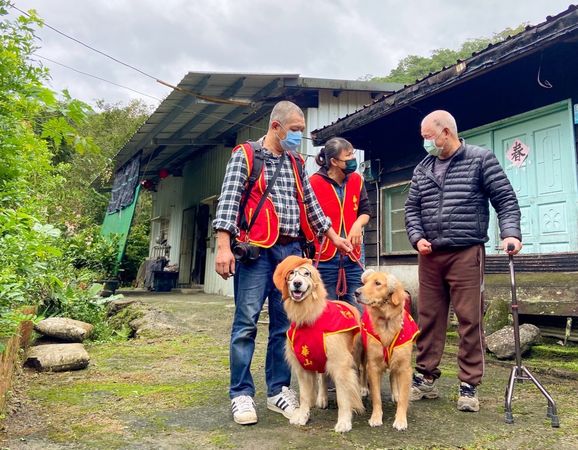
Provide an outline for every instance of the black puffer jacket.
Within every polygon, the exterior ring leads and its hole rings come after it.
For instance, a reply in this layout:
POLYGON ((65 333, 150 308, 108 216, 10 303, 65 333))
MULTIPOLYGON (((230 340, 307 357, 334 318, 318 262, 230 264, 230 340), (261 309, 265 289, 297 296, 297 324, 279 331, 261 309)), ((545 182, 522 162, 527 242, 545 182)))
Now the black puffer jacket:
POLYGON ((405 208, 406 229, 412 246, 416 248, 418 240, 424 238, 431 242, 433 249, 438 249, 469 246, 488 242, 487 234, 489 223, 489 199, 497 213, 502 239, 506 237, 515 237, 521 240, 520 219, 521 215, 515 193, 507 177, 493 153, 486 149, 472 145, 462 144, 450 162, 444 180, 438 182, 432 171, 435 157, 427 156, 415 167, 405 208))

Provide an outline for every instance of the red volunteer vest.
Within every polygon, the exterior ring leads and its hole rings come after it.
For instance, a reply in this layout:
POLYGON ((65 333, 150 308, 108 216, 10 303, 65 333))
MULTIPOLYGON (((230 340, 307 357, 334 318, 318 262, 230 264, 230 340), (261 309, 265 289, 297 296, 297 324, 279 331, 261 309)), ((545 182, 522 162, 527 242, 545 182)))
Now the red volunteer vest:
MULTIPOLYGON (((403 322, 401 330, 393 340, 390 346, 383 349, 384 357, 384 361, 388 364, 392 351, 397 347, 399 347, 405 344, 412 344, 420 332, 416 323, 410 314, 404 309, 403 314, 403 322)), ((364 310, 361 320, 362 327, 361 332, 362 340, 364 348, 367 349, 368 339, 371 338, 382 344, 379 335, 374 330, 372 322, 366 307, 364 310)))
MULTIPOLYGON (((265 201, 261 209, 257 218, 248 234, 245 230, 241 230, 237 240, 250 243, 250 244, 266 248, 273 246, 276 242, 279 236, 279 219, 274 205, 269 195, 265 201)), ((297 164, 296 157, 288 151, 287 155, 290 159, 292 165, 296 183, 297 191, 297 199, 299 206, 301 228, 307 240, 313 240, 314 234, 308 222, 305 210, 303 188, 297 164)), ((267 187, 265 177, 265 165, 255 183, 247 201, 244 212, 247 223, 250 223, 253 214, 267 187)), ((239 145, 233 149, 233 153, 239 151, 243 151, 250 176, 253 167, 254 157, 254 150, 250 144, 245 143, 239 145)), ((301 158, 298 154, 297 157, 301 158)))
POLYGON ((344 305, 330 301, 327 301, 325 310, 314 324, 298 327, 292 322, 287 332, 288 342, 302 367, 306 370, 320 373, 324 373, 327 360, 325 344, 325 336, 357 329, 359 332, 359 325, 353 313, 344 305))
MULTIPOLYGON (((316 173, 310 177, 311 185, 324 212, 331 219, 333 228, 340 237, 343 227, 345 230, 345 235, 349 234, 352 226, 358 217, 359 201, 363 183, 363 179, 360 174, 355 172, 350 174, 344 186, 344 201, 342 206, 335 188, 330 181, 321 175, 316 173)), ((337 247, 328 239, 326 239, 321 253, 320 261, 327 261, 333 258, 337 252, 337 247)), ((350 258, 359 260, 361 256, 361 246, 356 246, 352 252, 353 258, 350 254, 350 258)), ((319 252, 320 242, 315 238, 316 251, 319 252)))

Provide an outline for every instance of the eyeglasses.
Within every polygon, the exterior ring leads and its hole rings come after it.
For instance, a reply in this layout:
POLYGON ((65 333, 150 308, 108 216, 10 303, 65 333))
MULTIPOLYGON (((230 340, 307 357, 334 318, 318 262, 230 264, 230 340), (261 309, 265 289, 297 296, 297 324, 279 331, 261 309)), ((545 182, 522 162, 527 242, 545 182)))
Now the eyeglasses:
POLYGON ((296 275, 300 275, 304 277, 311 277, 311 273, 307 268, 303 267, 297 269, 289 271, 286 277, 288 281, 292 280, 296 275))

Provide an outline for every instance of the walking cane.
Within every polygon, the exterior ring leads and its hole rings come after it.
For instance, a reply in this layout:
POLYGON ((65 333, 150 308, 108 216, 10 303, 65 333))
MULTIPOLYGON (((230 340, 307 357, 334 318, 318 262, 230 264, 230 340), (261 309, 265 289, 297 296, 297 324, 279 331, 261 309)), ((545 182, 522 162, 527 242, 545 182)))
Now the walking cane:
MULTIPOLYGON (((519 328, 518 307, 516 292, 515 277, 513 255, 509 254, 509 266, 510 272, 512 300, 511 304, 513 320, 516 366, 512 367, 511 373, 505 395, 505 422, 512 425, 514 422, 512 411, 512 400, 515 381, 522 382, 525 380, 531 380, 534 384, 546 398, 548 402, 547 413, 547 417, 551 419, 551 425, 556 428, 560 426, 559 420, 555 403, 549 393, 521 362, 521 354, 519 328)), ((513 244, 508 244, 508 251, 513 251, 515 248, 513 244)))

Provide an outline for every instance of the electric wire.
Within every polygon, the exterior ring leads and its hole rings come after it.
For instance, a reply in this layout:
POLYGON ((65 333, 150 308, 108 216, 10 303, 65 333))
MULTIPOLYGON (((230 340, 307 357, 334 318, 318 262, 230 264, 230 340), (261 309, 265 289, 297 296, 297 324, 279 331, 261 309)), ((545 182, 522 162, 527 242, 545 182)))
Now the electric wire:
MULTIPOLYGON (((229 105, 246 106, 250 105, 246 102, 223 99, 207 96, 173 85, 158 78, 136 67, 95 48, 72 36, 63 32, 47 23, 43 20, 43 25, 66 38, 71 40, 97 53, 110 59, 115 62, 133 70, 157 82, 173 89, 209 102, 229 105)), ((40 58, 80 74, 93 78, 130 91, 157 101, 162 102, 163 100, 154 96, 114 82, 93 74, 80 70, 34 52, 33 55, 40 58)), ((194 112, 196 114, 215 119, 226 123, 232 126, 237 125, 257 130, 261 132, 266 132, 267 130, 263 128, 223 118, 213 114, 198 112, 194 112)), ((14 9, 28 17, 32 16, 14 5, 10 5, 14 9)), ((306 160, 315 155, 306 154, 301 154, 306 160)), ((187 109, 177 104, 173 106, 185 111, 187 109)), ((303 139, 310 140, 314 140, 311 138, 303 135, 303 139)), ((150 162, 150 157, 145 168, 147 168, 150 162)), ((101 173, 94 179, 96 180, 101 173)))
MULTIPOLYGON (((42 21, 43 25, 61 35, 67 38, 76 42, 81 45, 106 57, 120 64, 138 72, 145 76, 157 81, 157 78, 147 73, 142 70, 135 67, 116 58, 85 43, 63 32, 52 26, 44 21, 42 21)), ((28 13, 22 10, 14 5, 11 5, 13 9, 18 11, 31 19, 32 16, 28 13)))
MULTIPOLYGON (((241 106, 250 106, 249 102, 237 101, 202 95, 181 87, 176 86, 155 77, 140 69, 139 69, 85 43, 78 39, 63 32, 43 21, 43 25, 61 35, 122 65, 138 72, 145 76, 154 80, 158 83, 178 91, 212 103, 217 103, 241 106)), ((159 101, 163 101, 151 95, 139 92, 131 88, 124 86, 118 84, 89 73, 84 72, 53 60, 50 61, 74 71, 132 91, 159 101)), ((199 112, 198 114, 225 122, 231 125, 240 125, 263 132, 268 130, 262 128, 235 121, 227 120, 215 115, 199 112)), ((28 13, 13 5, 12 8, 29 17, 32 17, 28 13)), ((303 136, 307 140, 313 140, 311 137, 303 136)), ((37 54, 36 55, 47 60, 50 60, 37 54)))
MULTIPOLYGON (((146 97, 162 102, 163 99, 134 89, 127 86, 116 83, 96 75, 75 68, 65 64, 41 55, 37 53, 33 53, 33 55, 83 75, 91 77, 110 84, 133 92, 146 97)), ((262 132, 266 132, 267 129, 255 126, 242 122, 234 121, 229 119, 225 119, 214 114, 206 113, 199 111, 194 113, 200 115, 210 118, 215 119, 218 121, 224 122, 232 126, 235 125, 240 125, 244 127, 253 129, 262 132)), ((172 106, 178 108, 186 112, 186 108, 180 105, 176 104, 172 106)), ((310 137, 303 136, 303 139, 312 140, 310 137)), ((303 155, 309 157, 314 155, 303 155)))
POLYGON ((33 55, 40 58, 73 71, 83 75, 91 77, 99 80, 113 85, 133 92, 146 97, 162 102, 161 98, 139 91, 127 86, 122 85, 98 76, 80 70, 59 62, 47 57, 41 55, 37 53, 33 53, 33 55))

